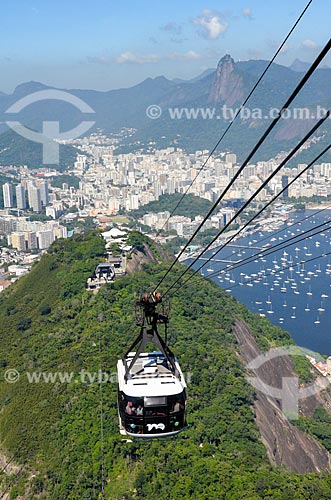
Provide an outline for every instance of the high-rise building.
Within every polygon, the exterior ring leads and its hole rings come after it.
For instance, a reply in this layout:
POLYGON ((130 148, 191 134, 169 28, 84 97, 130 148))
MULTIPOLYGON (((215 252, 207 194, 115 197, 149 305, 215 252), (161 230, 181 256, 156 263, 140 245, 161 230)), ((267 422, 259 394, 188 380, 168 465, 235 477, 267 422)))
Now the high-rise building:
POLYGON ((56 226, 54 227, 53 228, 53 233, 55 238, 67 238, 67 228, 64 226, 56 226))
POLYGON ((32 207, 32 192, 34 187, 35 189, 35 185, 33 181, 29 181, 27 186, 28 200, 28 204, 31 209, 32 207))
POLYGON ((12 184, 8 183, 5 183, 3 186, 3 193, 4 207, 7 208, 12 208, 13 206, 13 188, 12 184))
POLYGON ((33 249, 38 248, 38 245, 36 232, 29 231, 25 233, 26 244, 28 249, 33 249))
POLYGON ((282 185, 282 189, 284 189, 283 196, 284 198, 288 198, 289 197, 288 182, 288 177, 287 175, 283 175, 281 178, 282 185))
POLYGON ((237 158, 236 154, 229 153, 228 155, 227 153, 225 159, 226 163, 236 164, 237 162, 237 158))
POLYGON ((41 210, 41 200, 40 189, 35 186, 31 183, 28 187, 28 196, 30 209, 31 207, 34 212, 40 212, 41 210))
POLYGON ((41 202, 44 208, 45 207, 49 204, 49 193, 48 184, 46 181, 42 181, 39 186, 41 202))
POLYGON ((0 217, 0 233, 4 235, 7 235, 18 230, 18 227, 17 218, 12 216, 8 216, 6 217, 0 217))
POLYGON ((26 209, 27 206, 26 201, 26 192, 25 188, 22 184, 18 184, 16 187, 16 194, 17 208, 20 209, 26 209))
POLYGON ((138 209, 139 207, 139 196, 134 194, 132 194, 129 199, 130 205, 130 209, 133 210, 138 209))
POLYGON ((25 239, 25 235, 24 232, 15 232, 17 233, 12 233, 8 239, 8 242, 11 243, 12 247, 17 249, 21 251, 26 249, 25 239))
POLYGON ((54 219, 56 219, 58 214, 57 215, 57 211, 55 207, 53 206, 50 206, 46 207, 46 216, 49 216, 53 218, 54 219))
POLYGON ((37 233, 38 241, 38 245, 40 249, 47 249, 55 239, 54 236, 53 230, 46 230, 42 231, 38 231, 37 233))

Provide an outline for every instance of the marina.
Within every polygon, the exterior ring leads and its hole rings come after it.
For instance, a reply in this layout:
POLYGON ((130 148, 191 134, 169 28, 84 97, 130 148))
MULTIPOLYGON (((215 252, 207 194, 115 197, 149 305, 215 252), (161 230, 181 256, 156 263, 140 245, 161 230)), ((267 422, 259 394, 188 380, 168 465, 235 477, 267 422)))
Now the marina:
POLYGON ((269 319, 272 323, 288 331, 298 345, 326 354, 331 352, 331 308, 329 304, 329 295, 331 291, 331 256, 321 256, 331 252, 331 233, 326 230, 315 236, 300 241, 294 240, 293 244, 285 249, 280 249, 269 255, 265 255, 271 251, 271 247, 280 243, 286 244, 289 239, 315 227, 331 218, 331 210, 325 211, 302 222, 312 211, 293 213, 289 222, 285 223, 274 233, 256 232, 237 240, 238 244, 225 247, 219 253, 209 250, 199 262, 199 266, 206 264, 199 272, 213 281, 246 305, 251 311, 269 319), (244 265, 237 264, 243 259, 251 260, 244 265), (265 254, 253 258, 262 250, 265 254), (207 263, 212 255, 216 256, 207 263), (232 264, 234 268, 228 268, 232 264))

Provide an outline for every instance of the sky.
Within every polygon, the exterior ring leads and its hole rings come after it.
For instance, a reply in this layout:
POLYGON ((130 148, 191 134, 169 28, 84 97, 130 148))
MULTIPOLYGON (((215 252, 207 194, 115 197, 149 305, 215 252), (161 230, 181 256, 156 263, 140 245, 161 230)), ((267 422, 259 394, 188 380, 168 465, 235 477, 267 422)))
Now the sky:
MULTIPOLYGON (((17 85, 31 80, 61 88, 86 88, 106 91, 111 89, 132 86, 147 78, 162 75, 170 79, 177 78, 189 79, 201 73, 206 69, 215 67, 222 56, 228 53, 236 60, 261 59, 270 59, 306 5, 309 0, 127 0, 1 0, 1 31, 0 64, 1 78, 0 91, 10 94, 17 85)), ((330 36, 331 0, 314 0, 277 60, 278 64, 289 65, 297 58, 311 63, 330 36)), ((331 66, 331 57, 327 56, 325 63, 331 66)))

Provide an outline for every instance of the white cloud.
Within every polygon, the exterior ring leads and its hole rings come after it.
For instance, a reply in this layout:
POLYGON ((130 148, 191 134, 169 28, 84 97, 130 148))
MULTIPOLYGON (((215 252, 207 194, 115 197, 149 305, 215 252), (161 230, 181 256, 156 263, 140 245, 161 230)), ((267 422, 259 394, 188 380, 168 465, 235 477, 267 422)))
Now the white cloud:
POLYGON ((221 20, 221 15, 214 11, 208 10, 210 9, 205 9, 199 17, 195 18, 192 22, 200 28, 199 32, 204 38, 213 39, 217 39, 220 35, 226 31, 228 27, 227 23, 221 20))
POLYGON ((166 57, 169 59, 179 61, 198 60, 204 58, 203 55, 195 51, 191 50, 184 53, 175 52, 166 57))
POLYGON ((252 9, 249 7, 247 7, 242 10, 242 15, 243 17, 251 20, 252 18, 252 9))
POLYGON ((153 63, 157 62, 161 59, 158 55, 154 54, 150 54, 142 55, 128 51, 121 54, 116 58, 116 62, 120 64, 127 63, 137 63, 135 64, 153 63))
POLYGON ((129 63, 143 64, 146 63, 154 63, 158 62, 162 60, 185 61, 204 59, 204 55, 200 53, 193 50, 190 50, 186 52, 175 52, 165 55, 161 56, 154 54, 149 54, 145 55, 128 52, 123 53, 118 56, 115 60, 118 64, 129 63))
POLYGON ((140 54, 132 52, 124 52, 113 58, 99 56, 101 57, 88 57, 88 61, 103 64, 107 64, 110 62, 115 62, 119 64, 123 64, 128 63, 135 64, 156 63, 162 61, 193 61, 198 60, 213 59, 223 54, 223 51, 213 48, 207 48, 203 53, 191 50, 184 52, 175 51, 161 55, 153 54, 140 54))
POLYGON ((310 51, 315 51, 319 49, 321 47, 314 41, 309 39, 305 39, 307 40, 302 41, 301 46, 302 49, 310 51))

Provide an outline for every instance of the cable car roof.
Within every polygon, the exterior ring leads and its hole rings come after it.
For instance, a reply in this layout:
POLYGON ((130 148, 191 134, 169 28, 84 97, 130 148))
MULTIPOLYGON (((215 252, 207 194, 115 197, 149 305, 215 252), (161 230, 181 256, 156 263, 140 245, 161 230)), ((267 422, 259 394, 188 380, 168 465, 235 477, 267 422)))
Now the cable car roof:
POLYGON ((157 396, 175 395, 181 393, 186 386, 185 380, 176 358, 175 363, 182 379, 177 378, 168 366, 165 358, 162 353, 141 353, 139 357, 136 361, 130 372, 126 382, 125 377, 126 370, 134 356, 135 352, 130 352, 124 360, 119 360, 117 365, 118 373, 119 390, 132 397, 157 396))

